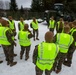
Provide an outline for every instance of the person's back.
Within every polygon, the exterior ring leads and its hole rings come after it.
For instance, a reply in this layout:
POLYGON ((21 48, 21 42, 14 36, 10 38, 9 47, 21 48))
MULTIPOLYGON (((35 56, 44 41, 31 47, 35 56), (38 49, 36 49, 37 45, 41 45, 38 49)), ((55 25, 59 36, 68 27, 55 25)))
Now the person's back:
POLYGON ((18 34, 19 43, 21 48, 20 55, 20 59, 24 58, 23 57, 24 52, 26 51, 25 55, 25 59, 26 61, 29 57, 29 53, 31 45, 31 42, 30 37, 31 39, 33 35, 32 34, 28 27, 28 24, 25 24, 23 30, 20 30, 18 34), (26 50, 25 51, 25 49, 26 49, 26 50))
POLYGON ((55 59, 59 51, 59 46, 54 43, 53 42, 53 33, 49 31, 50 32, 46 32, 45 37, 45 42, 40 43, 39 45, 35 46, 33 57, 33 62, 36 66, 36 75, 42 75, 42 74, 45 69, 45 73, 46 75, 50 75, 50 74, 52 71, 53 65, 55 61, 55 59))
POLYGON ((65 27, 64 25, 64 31, 63 32, 65 33, 57 33, 55 37, 53 38, 55 38, 54 41, 59 45, 60 49, 59 56, 57 57, 57 61, 55 63, 56 66, 54 67, 57 67, 56 73, 59 73, 61 71, 62 67, 62 63, 63 63, 65 58, 66 58, 69 48, 73 43, 74 41, 73 37, 69 34, 70 30, 70 28, 67 24, 65 27))
POLYGON ((69 48, 73 41, 73 37, 71 35, 64 33, 58 33, 57 35, 57 39, 56 43, 59 44, 60 50, 60 52, 65 53, 67 53, 68 49, 69 48))
POLYGON ((58 49, 57 51, 58 46, 56 44, 52 43, 49 43, 43 42, 39 44, 38 47, 38 58, 37 56, 38 59, 36 63, 36 66, 42 70, 47 70, 45 69, 50 70, 53 66, 53 64, 57 55, 58 49), (42 56, 41 57, 41 55, 42 55, 42 56))
POLYGON ((31 42, 29 36, 30 34, 32 38, 32 35, 28 28, 28 24, 25 24, 23 30, 20 30, 18 34, 19 40, 20 47, 21 46, 27 46, 31 45, 31 42), (26 28, 26 29, 25 30, 25 28, 26 28))
POLYGON ((67 57, 65 58, 64 65, 68 66, 68 67, 71 67, 71 64, 72 64, 73 53, 75 52, 75 49, 76 49, 76 20, 75 21, 73 21, 73 23, 72 23, 72 29, 71 28, 70 35, 72 35, 74 39, 74 45, 73 46, 70 46, 69 50, 68 50, 67 57), (67 60, 66 60, 67 59, 67 60))

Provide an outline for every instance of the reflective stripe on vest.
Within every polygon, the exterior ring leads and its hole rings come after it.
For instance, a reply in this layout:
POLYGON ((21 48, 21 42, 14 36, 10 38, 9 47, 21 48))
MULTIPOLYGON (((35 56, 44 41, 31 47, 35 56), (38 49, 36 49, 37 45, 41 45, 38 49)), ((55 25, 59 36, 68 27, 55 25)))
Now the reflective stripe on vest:
POLYGON ((76 29, 73 29, 71 33, 72 36, 73 34, 76 30, 76 29))
POLYGON ((20 30, 23 30, 24 28, 25 23, 23 22, 24 23, 20 22, 19 21, 20 26, 20 30))
POLYGON ((59 47, 53 43, 42 43, 38 45, 38 51, 37 64, 36 62, 37 67, 38 67, 42 70, 48 69, 49 71, 52 67, 54 62, 57 55, 59 51, 59 47), (49 67, 48 68, 48 66, 49 66, 49 67))
POLYGON ((38 29, 38 22, 36 20, 36 23, 32 21, 32 25, 33 29, 38 29))
POLYGON ((19 44, 22 46, 27 46, 31 45, 31 42, 29 38, 28 39, 28 35, 31 34, 27 31, 19 31, 19 35, 18 33, 19 37, 19 44))
POLYGON ((11 29, 15 29, 14 25, 14 21, 12 19, 12 23, 9 19, 8 23, 9 21, 9 26, 11 29))
POLYGON ((71 28, 70 31, 70 33, 75 29, 73 28, 71 28))
POLYGON ((5 45, 11 45, 9 41, 7 39, 6 34, 5 34, 8 29, 9 31, 9 28, 5 27, 0 27, 0 44, 5 45))
POLYGON ((53 20, 52 22, 50 19, 49 23, 49 25, 50 23, 49 28, 54 28, 54 25, 55 21, 53 20))
POLYGON ((59 33, 57 34, 57 42, 56 43, 59 44, 59 47, 62 48, 62 49, 60 49, 60 52, 67 53, 69 47, 72 43, 73 42, 73 37, 71 35, 68 34, 65 34, 65 33, 60 33, 60 34, 59 33), (63 39, 65 39, 63 40, 63 39), (62 50, 63 49, 63 50, 62 50))
MULTIPOLYGON (((72 37, 73 35, 73 33, 76 32, 76 28, 75 30, 74 27, 71 33, 72 37)), ((76 40, 75 42, 75 47, 76 45, 76 40)))

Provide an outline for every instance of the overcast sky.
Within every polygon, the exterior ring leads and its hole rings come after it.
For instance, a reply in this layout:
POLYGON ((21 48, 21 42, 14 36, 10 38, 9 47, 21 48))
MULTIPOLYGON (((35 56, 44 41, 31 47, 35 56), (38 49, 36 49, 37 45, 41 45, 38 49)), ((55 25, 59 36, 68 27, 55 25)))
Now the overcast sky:
MULTIPOLYGON (((31 7, 31 4, 32 0, 16 0, 16 2, 19 8, 20 8, 22 4, 23 7, 31 7)), ((9 1, 10 3, 10 0, 0 0, 1 1, 9 1)))

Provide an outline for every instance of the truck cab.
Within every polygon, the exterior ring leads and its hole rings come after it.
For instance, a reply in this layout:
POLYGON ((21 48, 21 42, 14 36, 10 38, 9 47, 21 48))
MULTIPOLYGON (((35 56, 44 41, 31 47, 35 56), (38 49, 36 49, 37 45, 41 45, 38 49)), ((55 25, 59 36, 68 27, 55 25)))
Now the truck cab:
POLYGON ((64 5, 61 3, 55 3, 52 7, 52 9, 48 10, 46 10, 44 16, 46 18, 44 18, 48 24, 48 22, 51 16, 54 16, 56 21, 57 20, 59 19, 59 18, 64 16, 64 12, 63 14, 64 9, 64 5))
POLYGON ((61 18, 63 16, 64 6, 63 4, 59 3, 55 3, 54 5, 54 9, 61 18))
POLYGON ((74 15, 74 14, 71 10, 67 10, 67 8, 64 4, 60 3, 55 3, 55 4, 51 6, 53 7, 49 10, 46 10, 44 14, 44 21, 45 19, 47 23, 48 23, 51 16, 54 16, 54 18, 57 22, 59 19, 59 18, 63 18, 65 22, 66 21, 70 22, 75 20, 76 18, 74 15))

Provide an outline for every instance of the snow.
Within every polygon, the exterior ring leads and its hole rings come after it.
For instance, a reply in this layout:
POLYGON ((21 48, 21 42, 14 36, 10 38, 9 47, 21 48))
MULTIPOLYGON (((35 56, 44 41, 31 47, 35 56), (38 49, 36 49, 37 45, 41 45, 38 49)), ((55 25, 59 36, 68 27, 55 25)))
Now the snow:
MULTIPOLYGON (((40 42, 44 41, 44 35, 48 30, 46 23, 47 22, 41 22, 43 23, 39 23, 39 39, 41 40, 37 41, 39 40, 33 41, 33 39, 31 39, 32 45, 31 44, 31 49, 29 54, 30 56, 28 60, 26 62, 25 59, 25 55, 21 61, 20 58, 20 47, 17 39, 17 41, 16 40, 17 45, 14 50, 17 55, 18 56, 14 57, 14 61, 17 61, 17 64, 14 66, 13 67, 7 66, 7 62, 5 60, 5 55, 4 55, 2 47, 0 47, 0 60, 3 60, 3 62, 4 63, 0 64, 0 75, 36 75, 35 72, 35 66, 32 62, 32 59, 33 51, 35 47, 35 45, 39 44, 40 42)), ((51 73, 51 75, 75 75, 76 73, 76 65, 75 67, 76 63, 76 56, 75 58, 76 54, 76 52, 75 50, 73 57, 73 62, 71 67, 68 67, 63 65, 62 68, 61 72, 58 74, 57 74, 54 72, 51 73)), ((15 21, 16 29, 17 33, 18 31, 18 22, 20 21, 15 21)), ((25 20, 25 24, 26 23, 30 25, 30 22, 33 20, 25 20)), ((32 30, 29 25, 29 28, 32 32, 32 30)), ((17 38, 17 36, 15 37, 17 38)), ((44 73, 42 74, 44 75, 44 73)), ((56 34, 56 31, 55 32, 56 34)))

